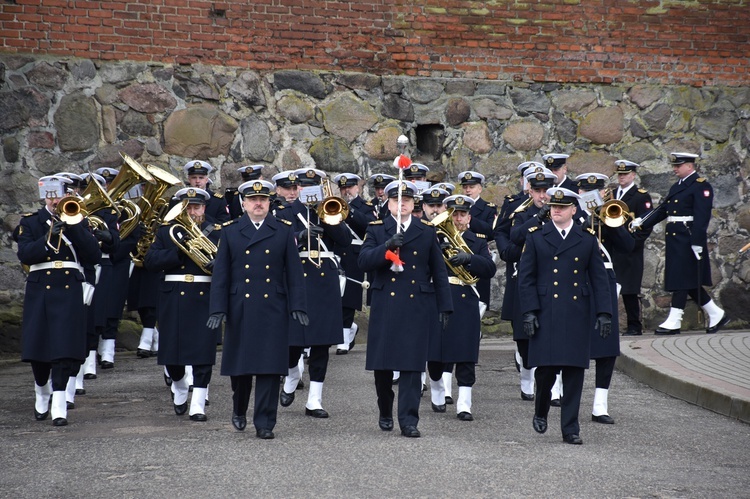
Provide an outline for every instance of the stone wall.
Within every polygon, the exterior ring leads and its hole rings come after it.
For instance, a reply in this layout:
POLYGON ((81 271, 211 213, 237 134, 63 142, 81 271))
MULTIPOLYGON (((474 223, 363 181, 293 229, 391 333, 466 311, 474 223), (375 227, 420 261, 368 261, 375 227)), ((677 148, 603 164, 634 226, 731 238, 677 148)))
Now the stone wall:
MULTIPOLYGON (((391 172, 398 134, 410 136, 412 157, 430 166, 432 180, 454 180, 459 171, 471 168, 484 173, 489 181, 483 197, 500 204, 507 193, 518 191, 517 164, 551 152, 570 153, 569 169, 572 174, 593 171, 612 174, 616 158, 640 162, 640 181, 658 201, 674 180, 666 158, 671 150, 700 153, 700 170, 715 188, 714 216, 709 229, 709 244, 715 287, 713 293, 740 325, 750 321, 747 291, 750 280, 750 259, 737 253, 750 239, 750 208, 747 204, 750 133, 750 87, 708 87, 640 85, 531 83, 447 78, 416 78, 340 72, 286 70, 264 73, 228 67, 188 66, 0 54, 0 335, 17 339, 24 278, 10 236, 22 213, 37 209, 35 178, 59 171, 79 172, 104 166, 119 167, 121 150, 143 162, 159 165, 178 173, 188 159, 206 159, 218 169, 214 187, 221 189, 239 184, 238 166, 263 162, 267 178, 281 170, 313 165, 332 173, 348 171, 367 177, 376 172, 391 172)), ((662 319, 669 298, 662 290, 663 258, 663 228, 658 226, 648 243, 644 281, 645 321, 651 326, 662 319)), ((502 291, 496 286, 488 320, 489 328, 498 309, 502 291)), ((689 324, 697 324, 696 314, 687 314, 689 324)))

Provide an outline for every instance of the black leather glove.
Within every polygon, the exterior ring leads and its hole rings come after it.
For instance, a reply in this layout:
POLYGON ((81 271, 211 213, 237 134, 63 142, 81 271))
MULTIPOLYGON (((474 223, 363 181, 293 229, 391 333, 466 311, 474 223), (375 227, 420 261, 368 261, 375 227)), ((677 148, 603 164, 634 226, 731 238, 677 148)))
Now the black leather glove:
POLYGON ((459 252, 450 258, 449 259, 449 263, 454 266, 467 265, 471 262, 471 254, 464 252, 459 252))
POLYGON ((57 220, 52 224, 51 229, 51 234, 57 236, 59 236, 63 230, 67 225, 67 223, 61 220, 57 220))
POLYGON ((451 312, 440 312, 439 315, 439 319, 441 326, 442 329, 445 330, 447 326, 448 322, 450 318, 451 312))
POLYGON ((97 240, 105 244, 111 244, 113 240, 113 236, 109 230, 97 229, 93 232, 97 240))
POLYGON ((551 208, 549 204, 544 204, 536 216, 539 220, 545 220, 549 218, 550 216, 550 212, 551 208))
POLYGON ((611 314, 602 313, 597 315, 596 326, 599 330, 600 335, 603 339, 610 335, 611 329, 611 314))
POLYGON ((221 324, 224 320, 226 318, 226 314, 220 312, 216 313, 210 315, 206 324, 209 329, 215 329, 219 328, 221 324))
POLYGON ((309 318, 308 316, 305 312, 296 310, 291 312, 291 314, 292 318, 298 322, 303 326, 308 326, 309 324, 309 318))
POLYGON ((387 240, 385 244, 387 249, 392 251, 402 246, 404 237, 403 232, 399 232, 394 234, 391 238, 387 240))
POLYGON ((538 318, 536 312, 528 312, 524 314, 523 323, 523 329, 525 334, 530 338, 534 336, 539 326, 538 318))
POLYGON ((311 223, 308 228, 302 230, 299 234, 298 240, 306 240, 309 232, 310 238, 315 238, 318 236, 323 235, 324 231, 322 227, 315 225, 311 223))

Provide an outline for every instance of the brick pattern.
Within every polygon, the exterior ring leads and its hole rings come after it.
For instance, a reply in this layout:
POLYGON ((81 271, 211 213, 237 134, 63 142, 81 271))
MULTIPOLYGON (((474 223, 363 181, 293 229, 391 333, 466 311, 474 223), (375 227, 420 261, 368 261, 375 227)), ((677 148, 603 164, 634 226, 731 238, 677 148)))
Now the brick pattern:
POLYGON ((750 67, 750 10, 744 0, 651 1, 629 2, 618 0, 503 0, 492 2, 457 0, 423 0, 414 3, 395 0, 238 0, 224 3, 201 0, 140 0, 124 1, 48 0, 0 0, 0 51, 82 57, 97 60, 126 60, 181 64, 230 65, 258 70, 299 69, 326 69, 417 76, 436 76, 545 82, 690 84, 695 86, 748 84, 750 67))

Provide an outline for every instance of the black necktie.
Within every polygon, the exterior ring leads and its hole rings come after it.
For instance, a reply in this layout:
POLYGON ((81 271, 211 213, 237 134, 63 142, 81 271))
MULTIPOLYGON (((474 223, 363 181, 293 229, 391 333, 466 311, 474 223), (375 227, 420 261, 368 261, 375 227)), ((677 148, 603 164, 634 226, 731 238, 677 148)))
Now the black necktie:
POLYGON ((253 223, 255 224, 255 228, 258 229, 259 229, 260 225, 262 225, 258 222, 253 223))
POLYGON ((622 198, 623 194, 623 191, 620 187, 618 190, 617 198, 618 200, 622 198))
POLYGON ((563 228, 563 230, 561 232, 563 238, 565 238, 566 232, 563 228))

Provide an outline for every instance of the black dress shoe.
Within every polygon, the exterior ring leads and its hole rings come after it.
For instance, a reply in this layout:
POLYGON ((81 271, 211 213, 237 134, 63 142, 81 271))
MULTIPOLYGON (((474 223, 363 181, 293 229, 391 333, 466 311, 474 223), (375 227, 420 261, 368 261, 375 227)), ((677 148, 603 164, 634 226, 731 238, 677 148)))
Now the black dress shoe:
POLYGON ((452 397, 450 396, 446 396, 445 399, 445 403, 448 405, 453 405, 454 403, 454 401, 452 397))
POLYGON ((354 339, 350 342, 349 346, 349 350, 352 350, 354 348, 355 344, 355 339, 354 339))
POLYGON ((92 373, 87 373, 83 376, 85 380, 97 379, 97 375, 92 373))
POLYGON ((464 411, 457 414, 457 418, 462 421, 472 421, 474 420, 473 415, 469 412, 464 411))
POLYGON ((149 350, 142 349, 138 348, 137 351, 137 357, 140 358, 150 358, 152 355, 151 351, 149 350))
POLYGON ((84 389, 76 389, 75 392, 76 395, 84 395, 86 394, 86 390, 84 389))
POLYGON ((257 429, 256 432, 256 436, 261 439, 274 439, 275 437, 274 433, 271 430, 262 428, 263 429, 257 429))
POLYGON ((545 433, 547 429, 547 418, 534 415, 533 420, 533 427, 535 431, 541 434, 545 433))
POLYGON ((305 385, 303 381, 301 380, 300 379, 295 390, 300 390, 304 389, 305 385))
POLYGON ((561 407, 561 401, 558 397, 557 399, 552 399, 550 402, 550 406, 557 407, 561 407))
POLYGON ((337 349, 336 351, 336 355, 344 355, 348 354, 348 350, 342 349, 337 349))
POLYGON ((66 400, 66 406, 67 410, 71 410, 75 409, 75 405, 74 402, 67 402, 66 400))
POLYGON ((290 406, 293 402, 295 398, 295 394, 294 392, 290 393, 286 393, 283 389, 280 393, 280 404, 282 407, 286 407, 290 406))
POLYGON ((706 331, 707 334, 713 334, 719 331, 723 326, 727 324, 730 320, 730 319, 725 312, 722 318, 715 326, 707 328, 706 331))
POLYGON ((323 409, 316 409, 310 410, 312 409, 305 408, 305 415, 310 416, 314 418, 328 418, 329 414, 323 409))
POLYGON ((614 424, 615 422, 613 418, 608 415, 604 414, 606 415, 595 416, 597 415, 592 415, 592 421, 604 424, 614 424))
POLYGON ((166 386, 171 387, 172 383, 172 378, 170 377, 166 374, 163 375, 166 386))
POLYGON ((240 416, 233 413, 232 418, 232 423, 235 428, 239 431, 244 431, 246 427, 247 422, 245 414, 240 416))
POLYGON ((622 334, 622 336, 638 336, 642 335, 642 331, 639 330, 629 329, 627 331, 622 334))
POLYGON ((668 329, 659 327, 655 330, 655 334, 658 335, 675 335, 680 334, 680 329, 668 329))
POLYGON ((183 415, 187 412, 188 406, 187 400, 186 402, 180 405, 174 405, 174 410, 177 415, 183 415))
POLYGON ((535 395, 533 394, 527 394, 522 391, 521 392, 521 399, 524 401, 534 401, 535 397, 535 395))
POLYGON ((394 427, 394 422, 392 417, 380 417, 379 420, 379 426, 381 430, 386 431, 392 431, 394 427))
POLYGON ((55 418, 52 423, 54 424, 52 425, 57 427, 60 426, 66 426, 68 423, 66 418, 55 418))
POLYGON ((431 406, 433 411, 438 413, 442 413, 446 412, 446 404, 438 405, 431 403, 431 406))
POLYGON ((205 414, 201 413, 197 413, 189 416, 190 420, 198 422, 205 422, 207 421, 207 417, 205 414))
POLYGON ((568 434, 570 435, 565 435, 563 438, 564 442, 575 445, 581 445, 583 442, 579 435, 575 434, 568 434))
POLYGON ((50 413, 47 411, 43 413, 40 413, 36 411, 36 408, 34 411, 35 419, 38 421, 46 420, 50 413))
POLYGON ((100 365, 101 367, 101 369, 113 369, 114 367, 114 363, 109 361, 102 361, 100 365))
POLYGON ((406 426, 401 429, 401 431, 402 435, 406 437, 413 438, 417 438, 421 437, 421 433, 419 431, 416 427, 417 426, 406 426))

